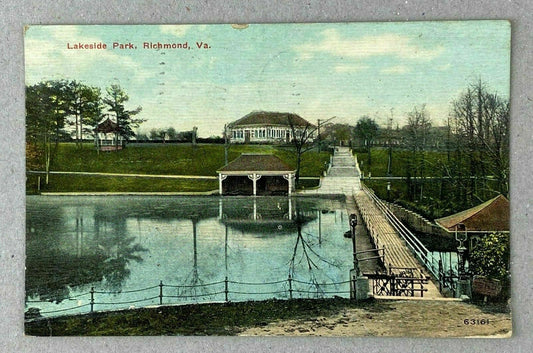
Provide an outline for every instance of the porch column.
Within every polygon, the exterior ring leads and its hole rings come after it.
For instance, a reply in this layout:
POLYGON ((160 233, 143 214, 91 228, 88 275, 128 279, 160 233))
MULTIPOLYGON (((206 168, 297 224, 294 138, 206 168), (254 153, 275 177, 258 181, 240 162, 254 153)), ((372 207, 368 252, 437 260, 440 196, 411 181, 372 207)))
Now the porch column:
POLYGON ((253 181, 253 195, 256 196, 257 194, 257 179, 258 181, 261 177, 261 175, 254 173, 250 175, 248 175, 248 178, 253 181))
POLYGON ((219 194, 222 195, 223 195, 223 179, 224 181, 227 177, 228 176, 221 173, 219 173, 219 194))
POLYGON ((295 176, 291 173, 283 175, 283 178, 288 181, 288 195, 291 195, 293 186, 293 176, 295 176))
POLYGON ((293 186, 293 174, 291 173, 289 173, 288 188, 288 195, 291 195, 293 186))

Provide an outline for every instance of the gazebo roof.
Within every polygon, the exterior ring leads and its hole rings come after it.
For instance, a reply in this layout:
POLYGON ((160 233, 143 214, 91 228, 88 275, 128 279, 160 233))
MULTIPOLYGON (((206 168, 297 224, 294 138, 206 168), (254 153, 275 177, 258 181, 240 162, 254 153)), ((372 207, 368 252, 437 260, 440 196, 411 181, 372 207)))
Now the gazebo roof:
POLYGON ((295 169, 284 163, 281 159, 274 155, 268 154, 247 154, 243 153, 237 158, 218 170, 219 173, 224 172, 281 172, 286 173, 291 172, 295 172, 295 169))
POLYGON ((104 132, 102 133, 116 132, 117 128, 117 123, 110 119, 112 118, 107 117, 107 118, 103 120, 99 123, 98 124, 95 129, 96 132, 104 132))
POLYGON ((291 120, 294 126, 298 126, 303 127, 308 126, 313 127, 314 125, 309 122, 301 117, 295 114, 291 113, 269 112, 265 111, 254 111, 241 118, 229 124, 229 127, 233 128, 235 127, 251 125, 277 125, 290 126, 289 119, 291 120))
POLYGON ((460 212, 452 215, 434 220, 438 225, 449 231, 454 231, 458 224, 464 224, 468 231, 480 231, 484 232, 503 231, 509 231, 510 225, 509 200, 502 195, 498 195, 498 196, 472 208, 460 212))

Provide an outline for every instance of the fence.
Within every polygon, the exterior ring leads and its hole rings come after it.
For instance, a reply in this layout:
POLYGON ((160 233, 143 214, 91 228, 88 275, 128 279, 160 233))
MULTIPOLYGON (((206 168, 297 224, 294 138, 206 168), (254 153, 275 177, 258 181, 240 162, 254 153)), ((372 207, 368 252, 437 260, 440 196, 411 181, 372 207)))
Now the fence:
MULTIPOLYGON (((232 281, 227 278, 221 281, 189 285, 180 285, 164 284, 162 280, 156 285, 138 289, 114 292, 97 290, 93 287, 87 292, 79 294, 74 297, 66 297, 63 301, 74 300, 78 301, 78 305, 72 307, 53 310, 43 311, 30 307, 26 313, 26 320, 38 318, 45 314, 49 317, 72 314, 91 313, 97 309, 110 310, 124 308, 120 306, 144 303, 140 307, 153 305, 176 304, 205 303, 254 300, 250 298, 260 296, 264 299, 278 298, 283 299, 308 298, 323 298, 335 295, 348 297, 350 293, 349 286, 349 280, 339 282, 323 283, 303 281, 293 278, 289 275, 287 279, 276 281, 259 283, 232 281), (97 299, 129 293, 143 293, 145 297, 136 299, 120 301, 99 301, 97 299), (113 309, 107 309, 112 305, 113 309)), ((33 303, 46 303, 50 301, 38 300, 27 300, 25 305, 29 306, 33 303)))

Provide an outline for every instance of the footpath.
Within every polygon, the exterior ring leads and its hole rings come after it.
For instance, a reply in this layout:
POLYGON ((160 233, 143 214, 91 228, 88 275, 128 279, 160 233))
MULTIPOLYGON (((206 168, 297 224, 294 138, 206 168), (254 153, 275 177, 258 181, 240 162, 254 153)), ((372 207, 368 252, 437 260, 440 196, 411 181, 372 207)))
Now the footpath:
MULTIPOLYGON (((337 194, 343 194, 346 198, 346 209, 348 214, 356 214, 358 218, 357 239, 358 251, 374 249, 374 245, 370 241, 371 237, 375 243, 379 242, 378 247, 385 245, 385 268, 418 268, 420 275, 427 276, 427 272, 423 265, 417 260, 405 242, 395 230, 362 187, 360 180, 360 171, 356 160, 347 147, 337 147, 332 158, 332 164, 327 176, 322 178, 321 186, 314 190, 305 190, 302 194, 328 195, 337 194)), ((363 273, 371 273, 376 271, 380 265, 376 260, 360 262, 360 268, 363 273)), ((423 296, 430 298, 443 298, 434 283, 430 280, 424 287, 429 290, 423 296)), ((370 254, 364 254, 365 258, 370 254)))
MULTIPOLYGON (((326 176, 321 179, 321 184, 319 188, 311 190, 304 190, 297 193, 301 195, 344 195, 346 199, 346 209, 347 215, 356 214, 358 221, 356 229, 356 236, 357 248, 359 251, 370 250, 374 248, 360 215, 353 195, 355 190, 361 190, 360 173, 356 160, 347 147, 337 147, 331 161, 331 165, 326 176)), ((372 260, 364 261, 359 263, 362 273, 373 273, 382 268, 377 258, 372 260)), ((374 256, 378 253, 372 253, 370 254, 365 254, 365 257, 374 256)))

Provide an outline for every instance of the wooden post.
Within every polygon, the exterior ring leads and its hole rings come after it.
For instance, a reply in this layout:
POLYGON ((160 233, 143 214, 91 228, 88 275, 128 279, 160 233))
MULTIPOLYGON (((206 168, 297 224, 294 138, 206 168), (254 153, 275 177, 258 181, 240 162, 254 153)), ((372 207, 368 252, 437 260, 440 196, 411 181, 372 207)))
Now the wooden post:
POLYGON ((228 278, 226 275, 225 280, 225 302, 228 302, 228 278))
POLYGON ((159 304, 162 305, 163 297, 163 283, 161 279, 159 286, 159 304))
POLYGON ((90 294, 90 311, 92 314, 94 307, 94 287, 91 287, 90 294))
POLYGON ((289 298, 292 299, 293 299, 293 295, 292 282, 292 278, 290 274, 289 274, 288 278, 289 290, 289 298))

